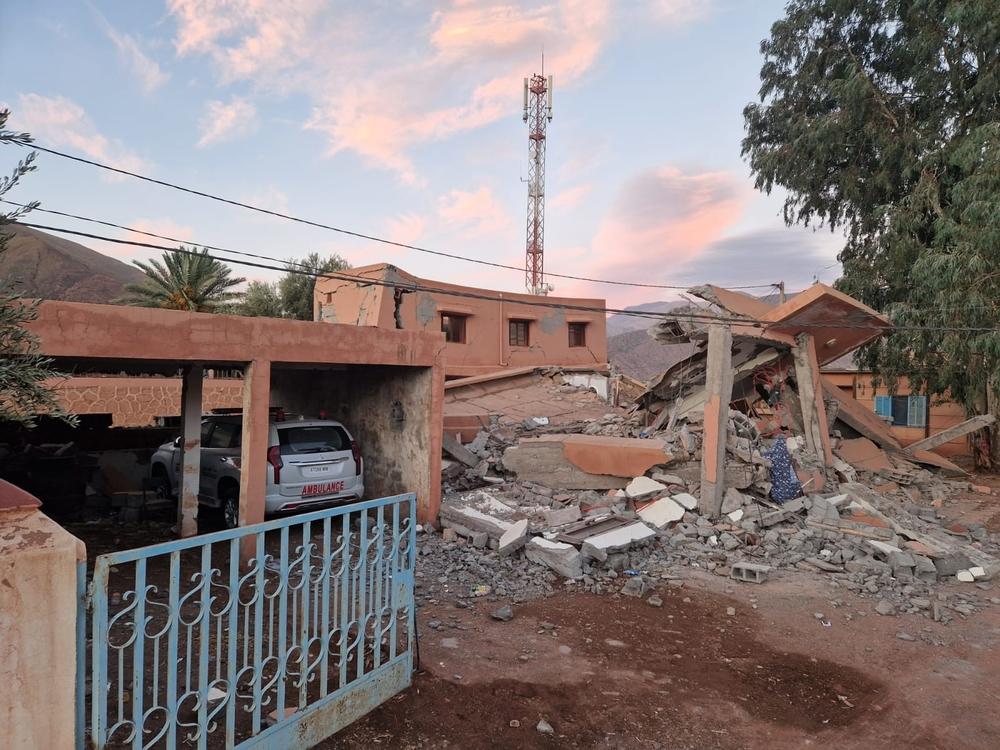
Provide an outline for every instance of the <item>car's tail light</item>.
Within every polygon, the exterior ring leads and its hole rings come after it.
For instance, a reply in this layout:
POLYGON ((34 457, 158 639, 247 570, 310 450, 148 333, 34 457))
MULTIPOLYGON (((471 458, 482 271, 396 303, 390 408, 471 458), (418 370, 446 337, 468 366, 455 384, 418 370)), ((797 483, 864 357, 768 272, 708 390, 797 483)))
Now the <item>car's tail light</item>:
POLYGON ((354 461, 356 465, 356 475, 360 477, 362 469, 360 448, 356 440, 351 440, 351 448, 354 461))
POLYGON ((280 484, 280 472, 283 465, 280 453, 280 446, 272 446, 268 448, 267 459, 268 463, 273 467, 274 474, 273 479, 275 485, 280 484))

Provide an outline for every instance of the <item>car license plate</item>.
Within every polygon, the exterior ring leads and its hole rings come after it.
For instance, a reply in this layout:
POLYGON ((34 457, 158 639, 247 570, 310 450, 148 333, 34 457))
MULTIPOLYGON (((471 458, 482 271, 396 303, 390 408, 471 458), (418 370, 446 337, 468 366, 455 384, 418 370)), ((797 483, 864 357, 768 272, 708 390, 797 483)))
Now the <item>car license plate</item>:
POLYGON ((308 497, 325 495, 338 493, 344 491, 344 481, 339 481, 335 482, 329 482, 304 485, 302 492, 302 497, 308 497))
POLYGON ((310 476, 317 476, 328 475, 332 469, 332 465, 321 465, 319 466, 311 466, 303 467, 303 474, 310 476))

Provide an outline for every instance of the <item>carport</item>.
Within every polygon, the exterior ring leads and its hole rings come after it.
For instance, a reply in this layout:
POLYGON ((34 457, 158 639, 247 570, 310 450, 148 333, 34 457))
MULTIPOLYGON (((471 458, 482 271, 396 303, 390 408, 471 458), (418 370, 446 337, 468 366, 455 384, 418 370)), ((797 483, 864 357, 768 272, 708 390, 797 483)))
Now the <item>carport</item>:
POLYGON ((292 413, 326 416, 343 422, 359 441, 365 464, 366 495, 371 498, 413 491, 417 497, 417 519, 422 523, 436 522, 440 500, 440 471, 444 340, 441 334, 264 318, 221 315, 106 305, 45 301, 30 328, 39 337, 41 354, 54 358, 57 366, 70 374, 99 373, 183 376, 181 405, 183 465, 177 524, 183 537, 197 533, 203 376, 206 369, 243 370, 243 422, 239 524, 248 525, 263 521, 269 408, 276 405, 292 413))

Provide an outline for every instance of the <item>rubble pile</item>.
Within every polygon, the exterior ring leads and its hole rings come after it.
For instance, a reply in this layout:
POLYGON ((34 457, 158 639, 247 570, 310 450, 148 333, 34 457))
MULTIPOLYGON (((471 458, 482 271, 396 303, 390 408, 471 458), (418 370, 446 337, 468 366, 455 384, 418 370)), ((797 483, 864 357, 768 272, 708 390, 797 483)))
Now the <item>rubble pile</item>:
MULTIPOLYGON (((977 417, 905 449, 882 419, 823 379, 818 370, 815 340, 792 326, 803 307, 757 309, 745 295, 708 287, 691 290, 729 316, 710 336, 703 322, 668 320, 651 329, 651 335, 666 345, 689 340, 694 351, 651 382, 627 412, 556 424, 541 416, 513 423, 495 419, 466 446, 445 437, 444 493, 440 518, 446 537, 427 536, 424 545, 445 568, 437 584, 457 587, 483 585, 498 595, 525 598, 550 591, 560 584, 592 592, 646 596, 657 580, 674 580, 690 567, 757 585, 793 569, 826 578, 827 584, 873 600, 878 614, 918 613, 942 623, 1000 603, 990 581, 1000 577, 1000 539, 981 526, 949 523, 943 511, 956 495, 975 490, 959 467, 927 449, 993 422, 992 416, 977 417), (749 308, 786 329, 777 335, 729 323, 749 308), (719 375, 720 356, 730 369, 719 375)), ((842 295, 821 288, 811 296, 856 315, 873 316, 842 295)), ((838 331, 831 328, 824 345, 840 356, 838 331)), ((854 348, 877 334, 853 337, 854 348)))

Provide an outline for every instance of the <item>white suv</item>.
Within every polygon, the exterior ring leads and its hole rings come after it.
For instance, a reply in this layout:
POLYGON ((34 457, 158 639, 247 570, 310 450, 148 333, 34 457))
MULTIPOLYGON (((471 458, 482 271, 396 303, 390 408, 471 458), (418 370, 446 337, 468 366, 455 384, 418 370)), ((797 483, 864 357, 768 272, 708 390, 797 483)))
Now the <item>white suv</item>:
MULTIPOLYGON (((357 443, 341 423, 325 419, 313 420, 299 419, 281 420, 271 418, 269 429, 266 476, 265 511, 267 515, 317 508, 325 505, 361 500, 364 493, 363 460, 357 443)), ((199 501, 202 505, 221 510, 227 528, 234 528, 238 523, 242 422, 242 415, 207 416, 202 423, 199 501)), ((165 494, 176 496, 179 492, 182 456, 181 441, 180 436, 172 442, 161 445, 151 458, 151 474, 155 485, 165 494)))

